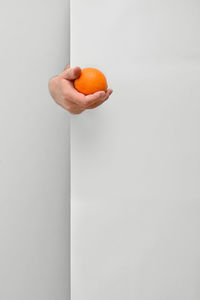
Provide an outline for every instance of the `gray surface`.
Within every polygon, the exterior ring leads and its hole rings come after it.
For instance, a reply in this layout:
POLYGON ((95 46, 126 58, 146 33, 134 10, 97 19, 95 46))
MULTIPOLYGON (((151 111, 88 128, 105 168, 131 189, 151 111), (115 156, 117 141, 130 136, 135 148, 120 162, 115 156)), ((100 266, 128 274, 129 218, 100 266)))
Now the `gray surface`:
POLYGON ((23 0, 15 1, 0 1, 0 34, 1 38, 0 57, 0 300, 64 300, 69 299, 69 143, 69 125, 68 114, 55 104, 49 95, 47 86, 49 78, 61 71, 69 59, 69 24, 68 5, 66 0, 30 1, 23 0))
POLYGON ((114 92, 108 103, 94 111, 89 111, 80 116, 73 117, 72 124, 72 258, 72 300, 148 300, 200 300, 199 270, 200 252, 199 230, 200 226, 200 142, 199 138, 200 122, 200 5, 199 1, 163 1, 158 0, 92 1, 72 0, 71 52, 73 65, 95 66, 104 71, 114 92))

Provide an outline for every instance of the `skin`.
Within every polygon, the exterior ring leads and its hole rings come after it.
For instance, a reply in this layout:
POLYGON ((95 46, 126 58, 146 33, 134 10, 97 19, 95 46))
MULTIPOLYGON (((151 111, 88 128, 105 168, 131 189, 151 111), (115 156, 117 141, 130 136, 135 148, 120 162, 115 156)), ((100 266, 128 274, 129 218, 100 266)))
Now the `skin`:
POLYGON ((81 72, 81 68, 77 66, 77 67, 72 68, 68 65, 64 71, 60 74, 52 78, 49 82, 49 90, 51 95, 55 102, 68 111, 72 114, 78 114, 82 113, 85 109, 93 109, 99 106, 105 102, 113 92, 112 89, 107 89, 106 92, 102 91, 97 92, 89 95, 85 95, 77 91, 74 87, 73 81, 80 76, 81 72))

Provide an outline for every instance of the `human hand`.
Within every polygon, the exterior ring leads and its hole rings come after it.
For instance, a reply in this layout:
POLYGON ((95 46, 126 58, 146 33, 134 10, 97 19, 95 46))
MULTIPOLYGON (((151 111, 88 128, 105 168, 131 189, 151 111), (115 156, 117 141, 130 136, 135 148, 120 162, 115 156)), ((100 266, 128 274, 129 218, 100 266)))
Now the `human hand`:
POLYGON ((85 109, 92 109, 97 107, 106 101, 112 93, 112 89, 107 89, 107 92, 101 91, 89 95, 85 95, 77 91, 74 87, 73 81, 81 75, 81 68, 79 67, 70 68, 69 64, 64 71, 57 76, 52 78, 49 82, 49 90, 52 97, 55 101, 58 104, 68 111, 73 114, 78 114, 82 113, 85 109))

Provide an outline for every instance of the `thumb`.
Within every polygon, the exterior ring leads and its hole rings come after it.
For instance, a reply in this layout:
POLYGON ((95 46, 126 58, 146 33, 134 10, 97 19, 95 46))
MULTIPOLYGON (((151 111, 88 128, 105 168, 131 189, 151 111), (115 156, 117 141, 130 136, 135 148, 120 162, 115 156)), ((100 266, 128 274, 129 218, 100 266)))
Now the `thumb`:
POLYGON ((67 68, 59 75, 63 78, 69 80, 74 80, 78 78, 79 76, 80 78, 81 72, 81 68, 77 66, 78 67, 71 68, 70 69, 68 65, 67 68))

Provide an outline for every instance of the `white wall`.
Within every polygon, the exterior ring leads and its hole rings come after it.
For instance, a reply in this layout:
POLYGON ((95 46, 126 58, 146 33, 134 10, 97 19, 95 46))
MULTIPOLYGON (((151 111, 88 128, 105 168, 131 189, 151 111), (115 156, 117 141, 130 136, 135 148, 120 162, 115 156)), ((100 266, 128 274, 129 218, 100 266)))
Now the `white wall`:
POLYGON ((110 100, 98 109, 86 112, 72 119, 71 147, 72 159, 71 166, 72 216, 72 300, 187 300, 200 300, 199 270, 200 246, 199 230, 200 226, 200 143, 199 135, 200 123, 200 2, 196 0, 110 0, 94 1, 71 0, 71 55, 73 65, 94 66, 104 71, 114 92, 110 100))
POLYGON ((42 0, 27 1, 1 0, 0 5, 0 35, 1 39, 0 56, 0 300, 67 300, 69 293, 69 123, 68 114, 54 103, 49 96, 48 87, 48 81, 51 76, 60 72, 69 61, 69 6, 66 0, 42 0))

